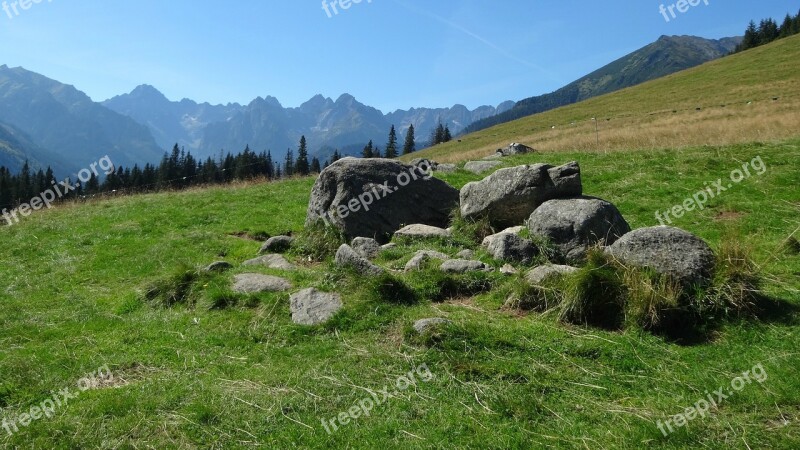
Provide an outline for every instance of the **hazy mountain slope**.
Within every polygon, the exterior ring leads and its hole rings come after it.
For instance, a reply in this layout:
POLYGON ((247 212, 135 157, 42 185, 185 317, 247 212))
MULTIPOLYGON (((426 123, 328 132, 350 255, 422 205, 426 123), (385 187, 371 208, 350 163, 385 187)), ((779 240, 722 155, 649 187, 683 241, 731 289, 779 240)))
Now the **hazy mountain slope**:
MULTIPOLYGON (((163 153, 146 127, 127 117, 112 111, 94 102, 82 92, 72 87, 21 68, 10 68, 0 65, 0 121, 10 124, 22 131, 38 146, 60 156, 63 161, 52 164, 57 173, 77 171, 108 154, 115 163, 126 165, 157 161, 163 153)), ((43 165, 51 161, 41 161, 43 165)))
POLYGON ((726 38, 719 40, 712 40, 689 36, 662 36, 657 41, 621 58, 586 76, 552 93, 525 99, 519 102, 509 111, 474 123, 467 128, 465 132, 472 132, 530 115, 546 111, 639 84, 705 63, 729 54, 741 40, 741 38, 726 38))

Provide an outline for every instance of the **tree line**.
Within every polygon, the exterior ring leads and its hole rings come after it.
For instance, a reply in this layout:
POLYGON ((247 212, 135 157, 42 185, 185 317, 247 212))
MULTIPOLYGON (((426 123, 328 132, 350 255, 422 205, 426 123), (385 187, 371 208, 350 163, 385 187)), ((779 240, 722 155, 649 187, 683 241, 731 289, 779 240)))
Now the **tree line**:
POLYGON ((780 26, 773 18, 763 19, 757 26, 755 21, 751 21, 746 29, 743 41, 736 47, 734 53, 736 53, 767 44, 779 39, 785 38, 800 33, 800 11, 797 16, 786 15, 782 24, 780 26))

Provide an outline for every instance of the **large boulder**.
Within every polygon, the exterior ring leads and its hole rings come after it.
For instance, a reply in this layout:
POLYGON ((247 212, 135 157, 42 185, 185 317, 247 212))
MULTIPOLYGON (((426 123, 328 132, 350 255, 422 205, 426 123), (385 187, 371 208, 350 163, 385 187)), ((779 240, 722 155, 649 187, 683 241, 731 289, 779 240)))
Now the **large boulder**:
POLYGON ((527 222, 531 236, 539 237, 547 240, 554 244, 566 260, 571 263, 579 263, 584 261, 588 248, 596 244, 609 245, 630 231, 630 227, 617 208, 612 204, 604 200, 589 197, 582 198, 551 200, 544 203, 531 214, 527 222))
POLYGON ((559 167, 543 164, 527 165, 501 169, 481 181, 468 183, 460 190, 460 207, 462 218, 471 219, 488 218, 492 226, 502 228, 520 225, 528 218, 535 209, 548 200, 581 196, 582 186, 578 162, 572 162, 559 167))
POLYGON ((708 244, 698 237, 684 230, 666 226, 653 227, 638 229, 627 234, 618 240, 605 251, 624 264, 636 267, 652 269, 658 273, 671 276, 685 286, 698 284, 702 285, 707 283, 713 275, 715 267, 715 256, 708 244))
POLYGON ((319 176, 312 190, 307 213, 306 226, 321 221, 339 228, 348 239, 359 237, 372 237, 382 243, 388 242, 392 234, 406 224, 425 224, 444 228, 449 225, 450 214, 458 205, 458 191, 421 168, 386 159, 367 159, 345 158, 330 165, 319 176))

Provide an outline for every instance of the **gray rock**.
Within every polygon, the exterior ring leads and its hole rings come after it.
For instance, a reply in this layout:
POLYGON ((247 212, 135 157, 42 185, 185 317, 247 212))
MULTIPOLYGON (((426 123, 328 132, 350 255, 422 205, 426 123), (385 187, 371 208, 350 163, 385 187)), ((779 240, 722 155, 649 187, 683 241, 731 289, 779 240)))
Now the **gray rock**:
POLYGON ((243 266, 265 266, 272 269, 287 270, 295 270, 296 266, 288 262, 282 255, 276 254, 269 254, 252 259, 244 262, 243 266))
POLYGON ((292 321, 297 324, 304 325, 315 325, 323 323, 327 321, 335 315, 343 306, 342 300, 340 295, 333 293, 327 293, 319 291, 313 288, 307 288, 290 296, 290 308, 292 315, 292 321))
POLYGON ((203 269, 203 271, 208 272, 223 272, 232 269, 233 265, 231 263, 224 261, 219 261, 212 263, 203 269))
POLYGON ((451 173, 457 171, 457 167, 456 164, 452 164, 446 163, 448 164, 438 164, 435 170, 439 172, 447 173, 451 173))
POLYGON ((511 143, 510 145, 502 149, 498 149, 496 154, 498 154, 502 157, 506 157, 511 156, 532 153, 536 151, 534 148, 527 146, 523 144, 515 143, 511 143))
POLYGON ((424 334, 440 326, 441 326, 453 323, 451 321, 443 318, 424 318, 416 321, 413 325, 414 330, 419 334, 424 334))
POLYGON ((346 244, 342 244, 337 251, 335 257, 335 263, 341 267, 350 267, 360 274, 369 276, 380 275, 385 271, 382 268, 375 265, 365 258, 356 252, 353 248, 346 244))
POLYGON ((502 163, 498 161, 470 161, 465 164, 464 168, 465 170, 476 174, 480 174, 501 165, 502 163))
POLYGON ((523 225, 519 225, 521 226, 516 226, 507 228, 500 232, 503 233, 520 234, 520 233, 527 228, 523 225))
POLYGON ((491 270, 487 265, 480 261, 474 260, 453 259, 444 262, 440 267, 440 270, 447 273, 461 274, 469 272, 480 271, 486 271, 491 270))
POLYGON ((421 224, 412 224, 401 229, 394 233, 394 237, 419 238, 431 238, 438 237, 442 238, 450 237, 451 233, 447 230, 442 228, 421 224))
POLYGON ((460 190, 460 207, 462 217, 466 219, 476 219, 487 217, 491 225, 500 228, 516 226, 524 223, 534 210, 546 201, 559 198, 570 198, 582 195, 582 186, 578 162, 573 162, 557 168, 546 164, 527 165, 501 169, 481 181, 468 183, 460 190))
POLYGON ((282 253, 288 250, 293 242, 295 238, 288 236, 275 236, 270 238, 264 243, 259 252, 260 253, 282 253))
POLYGON ((452 187, 415 166, 407 165, 393 160, 344 158, 330 165, 318 177, 312 191, 305 224, 309 225, 321 220, 340 229, 349 240, 358 237, 372 237, 382 244, 388 242, 392 234, 405 224, 417 223, 440 227, 448 226, 451 212, 458 206, 458 191, 452 187))
POLYGON ((389 250, 393 249, 397 247, 397 244, 395 243, 388 243, 381 246, 381 250, 389 250))
POLYGON ((496 259, 502 261, 509 261, 527 264, 531 262, 540 252, 538 247, 529 240, 522 238, 516 234, 510 233, 500 233, 488 237, 484 239, 483 244, 491 255, 496 259))
POLYGON ((370 260, 375 259, 379 255, 381 248, 380 244, 375 240, 371 238, 361 237, 357 237, 352 241, 351 246, 357 253, 370 260))
POLYGON ((684 230, 665 226, 638 229, 627 234, 606 249, 608 253, 624 264, 636 267, 649 268, 661 274, 669 275, 685 286, 689 286, 694 284, 705 285, 713 276, 715 268, 715 256, 708 244, 698 237, 684 230))
POLYGON ((529 271, 525 276, 526 280, 533 285, 540 285, 549 280, 576 272, 578 269, 574 267, 563 265, 542 265, 544 266, 539 266, 529 271))
POLYGON ((246 294, 252 293, 271 292, 285 291, 292 287, 290 282, 283 278, 267 275, 251 273, 235 275, 232 289, 234 292, 246 294))
POLYGON ((613 244, 617 239, 630 231, 630 227, 614 205, 604 200, 588 197, 571 199, 553 200, 544 203, 532 213, 527 223, 531 236, 536 236, 547 240, 554 244, 565 259, 571 263, 579 263, 584 261, 588 248, 596 244, 607 245, 613 244))
POLYGON ((474 251, 469 249, 466 249, 462 250, 456 254, 456 257, 461 259, 465 259, 470 260, 468 259, 473 259, 475 255, 474 251))
POLYGON ((426 158, 413 158, 409 163, 409 165, 419 167, 422 171, 427 172, 431 172, 436 170, 439 164, 426 158))
POLYGON ((518 273, 518 271, 516 268, 509 264, 505 264, 505 265, 501 267, 500 272, 501 273, 505 275, 513 275, 518 273))
POLYGON ((436 251, 422 250, 418 250, 415 254, 406 264, 404 270, 407 271, 419 270, 422 264, 426 261, 432 259, 436 259, 446 261, 451 258, 447 255, 436 251))

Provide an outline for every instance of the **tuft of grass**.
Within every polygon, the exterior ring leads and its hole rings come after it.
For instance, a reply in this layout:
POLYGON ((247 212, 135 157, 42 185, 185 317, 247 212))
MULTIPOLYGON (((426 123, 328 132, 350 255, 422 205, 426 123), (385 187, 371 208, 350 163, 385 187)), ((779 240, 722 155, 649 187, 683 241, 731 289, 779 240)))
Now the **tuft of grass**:
POLYGON ((447 274, 439 270, 437 262, 426 261, 420 270, 412 272, 408 275, 409 284, 414 288, 421 298, 435 302, 441 302, 451 298, 470 297, 493 290, 497 280, 497 274, 481 272, 473 272, 465 274, 447 274))
POLYGON ((324 261, 332 257, 340 246, 347 241, 343 233, 338 229, 332 226, 327 226, 321 220, 310 225, 306 226, 304 232, 295 240, 289 253, 319 262, 324 261))
POLYGON ((563 291, 560 287, 560 281, 558 278, 551 281, 549 280, 540 286, 531 285, 524 277, 524 273, 520 273, 510 285, 510 288, 505 305, 507 308, 538 312, 545 312, 550 311, 558 307, 561 303, 563 299, 563 291))
POLYGON ((717 253, 716 271, 709 293, 707 294, 711 307, 725 316, 736 315, 743 313, 753 313, 755 303, 761 288, 762 280, 759 269, 751 257, 753 250, 740 240, 728 239, 723 241, 717 253))
POLYGON ((790 255, 796 255, 800 254, 800 241, 793 236, 791 236, 785 240, 782 246, 785 252, 790 255))
POLYGON ((372 297, 372 301, 385 302, 398 305, 412 305, 418 302, 419 298, 417 292, 410 287, 403 281, 394 275, 389 273, 384 273, 378 276, 370 278, 367 282, 367 291, 372 297))
POLYGON ((490 224, 488 218, 482 218, 475 220, 462 218, 460 211, 457 207, 452 214, 451 224, 453 231, 453 237, 459 237, 472 244, 481 244, 484 238, 496 232, 490 224))
POLYGON ((624 301, 626 289, 620 274, 619 266, 598 248, 589 250, 587 257, 587 264, 576 272, 563 278, 563 299, 559 308, 559 317, 561 321, 576 324, 582 324, 595 326, 606 329, 619 329, 623 323, 623 317, 624 301))
POLYGON ((683 310, 682 301, 683 291, 679 283, 669 278, 658 274, 652 271, 633 268, 624 268, 620 271, 625 289, 625 321, 627 325, 640 327, 646 330, 658 330, 664 327, 670 328, 676 325, 676 319, 683 310))
POLYGON ((144 295, 145 299, 150 303, 156 306, 167 308, 180 304, 192 303, 192 296, 195 284, 201 275, 197 270, 186 265, 182 264, 170 274, 163 278, 152 282, 146 289, 144 295))

